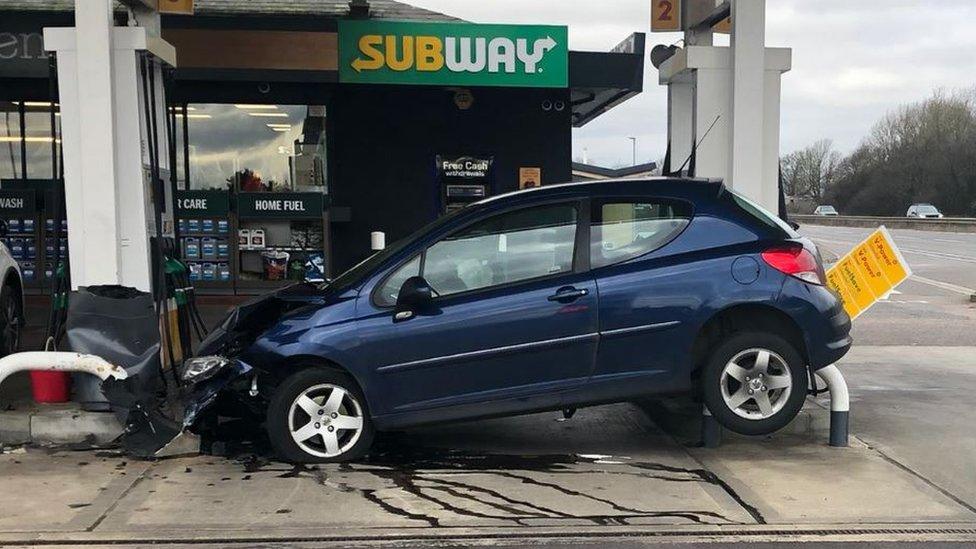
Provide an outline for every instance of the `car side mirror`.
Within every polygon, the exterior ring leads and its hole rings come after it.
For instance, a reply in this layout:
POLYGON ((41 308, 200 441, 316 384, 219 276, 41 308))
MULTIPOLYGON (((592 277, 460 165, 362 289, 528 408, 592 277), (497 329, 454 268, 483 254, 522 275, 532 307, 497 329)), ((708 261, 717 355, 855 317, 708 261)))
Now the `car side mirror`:
MULTIPOLYGON (((401 286, 398 295, 396 305, 397 318, 400 319, 400 313, 415 313, 429 306, 433 299, 434 291, 428 282, 421 276, 414 276, 405 280, 401 286)), ((413 314, 402 317, 404 319, 409 318, 413 314)))
POLYGON ((794 221, 788 221, 789 225, 795 230, 799 230, 800 228, 800 224, 794 221))

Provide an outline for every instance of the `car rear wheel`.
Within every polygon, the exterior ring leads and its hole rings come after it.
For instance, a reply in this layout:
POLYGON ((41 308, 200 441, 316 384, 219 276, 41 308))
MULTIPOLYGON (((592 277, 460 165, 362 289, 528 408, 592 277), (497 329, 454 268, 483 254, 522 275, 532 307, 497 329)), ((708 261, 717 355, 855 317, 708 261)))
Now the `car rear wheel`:
POLYGON ((793 345, 779 335, 768 333, 743 332, 734 334, 722 342, 711 355, 702 375, 702 393, 709 410, 718 422, 732 431, 747 435, 761 435, 771 433, 784 427, 796 416, 804 402, 807 387, 806 368, 800 354, 793 345))
POLYGON ((292 462, 307 463, 340 462, 362 457, 370 447, 373 437, 373 428, 362 392, 350 377, 340 372, 323 368, 309 368, 292 375, 279 386, 271 400, 267 416, 267 430, 271 441, 280 457, 292 462))

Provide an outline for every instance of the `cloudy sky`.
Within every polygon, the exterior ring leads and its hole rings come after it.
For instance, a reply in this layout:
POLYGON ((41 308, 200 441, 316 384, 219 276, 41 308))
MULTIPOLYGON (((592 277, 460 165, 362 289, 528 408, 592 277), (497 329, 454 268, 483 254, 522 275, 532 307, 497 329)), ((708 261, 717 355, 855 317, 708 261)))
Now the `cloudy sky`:
MULTIPOLYGON (((954 90, 976 87, 976 0, 767 0, 767 45, 793 48, 793 70, 784 76, 782 114, 782 152, 788 152, 822 138, 832 139, 839 150, 846 152, 855 147, 881 116, 902 104, 923 99, 937 89, 954 90)), ((547 23, 568 25, 572 50, 605 51, 634 31, 648 32, 651 0, 408 0, 407 2, 482 23, 547 23)), ((631 146, 626 136, 639 137, 639 161, 661 159, 666 143, 666 92, 657 83, 656 70, 647 62, 644 93, 574 132, 574 157, 580 157, 585 147, 591 163, 620 166, 631 162, 631 146)), ((672 43, 682 37, 677 34, 654 34, 649 37, 648 48, 657 43, 672 43)))

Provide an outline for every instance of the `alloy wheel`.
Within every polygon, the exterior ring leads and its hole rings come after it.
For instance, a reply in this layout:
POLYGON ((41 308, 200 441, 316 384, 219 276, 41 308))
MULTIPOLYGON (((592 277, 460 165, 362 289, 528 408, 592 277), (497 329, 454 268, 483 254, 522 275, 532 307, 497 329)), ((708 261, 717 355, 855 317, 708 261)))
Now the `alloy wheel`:
POLYGON ((778 354, 768 349, 752 348, 736 354, 723 368, 720 380, 722 396, 727 407, 738 416, 751 420, 761 420, 769 418, 781 411, 788 401, 792 388, 792 378, 786 361, 778 354))
POLYGON ((0 313, 2 317, 3 326, 0 330, 0 338, 2 338, 2 342, 0 342, 0 352, 5 355, 15 352, 18 346, 20 331, 20 321, 17 300, 8 293, 4 298, 3 302, 0 306, 0 313))
POLYGON ((352 392, 333 384, 320 384, 311 387, 300 393, 291 405, 288 413, 289 431, 293 440, 304 452, 317 457, 332 458, 341 455, 351 449, 362 435, 364 425, 363 408, 352 392))

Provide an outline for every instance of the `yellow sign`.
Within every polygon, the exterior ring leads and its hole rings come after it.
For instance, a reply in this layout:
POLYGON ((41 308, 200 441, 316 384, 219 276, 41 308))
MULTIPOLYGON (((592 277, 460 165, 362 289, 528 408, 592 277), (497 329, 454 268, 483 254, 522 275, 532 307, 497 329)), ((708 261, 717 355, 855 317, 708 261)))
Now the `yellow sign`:
POLYGON ((681 17, 681 0, 652 0, 652 32, 676 32, 682 30, 681 17))
POLYGON ((519 189, 534 188, 542 185, 541 176, 541 168, 537 167, 519 167, 519 189))
POLYGON ((711 28, 715 32, 725 34, 730 34, 732 29, 731 16, 719 22, 711 28))
POLYGON ((852 319, 860 315, 876 302, 884 297, 912 274, 909 266, 899 251, 886 228, 882 226, 840 260, 826 273, 828 286, 838 292, 848 313, 852 319))
POLYGON ((194 0, 156 0, 158 5, 158 13, 192 15, 194 12, 194 0))

